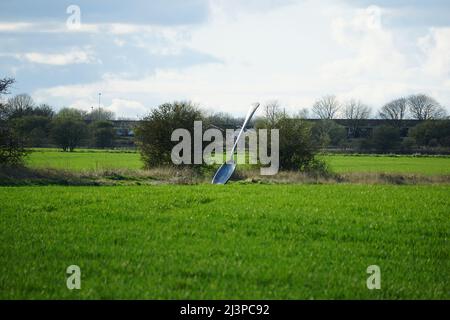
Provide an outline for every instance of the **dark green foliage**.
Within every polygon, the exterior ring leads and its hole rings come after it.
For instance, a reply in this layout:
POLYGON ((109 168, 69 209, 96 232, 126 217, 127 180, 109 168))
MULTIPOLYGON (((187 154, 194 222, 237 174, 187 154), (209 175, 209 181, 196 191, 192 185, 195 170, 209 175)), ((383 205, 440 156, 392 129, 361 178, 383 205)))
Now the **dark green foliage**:
MULTIPOLYGON (((9 106, 0 102, 0 166, 3 167, 17 166, 22 165, 24 156, 28 153, 25 149, 24 141, 15 129, 10 118, 9 106)), ((13 78, 4 78, 0 80, 0 97, 5 94, 9 94, 9 90, 11 86, 15 81, 13 78)))
POLYGON ((292 119, 285 115, 280 115, 275 122, 264 119, 260 120, 257 125, 259 129, 279 129, 279 161, 280 169, 285 170, 292 170, 309 171, 317 149, 312 140, 311 135, 311 123, 300 119, 292 119))
POLYGON ((375 129, 372 139, 375 149, 383 152, 396 149, 399 145, 401 141, 400 136, 400 131, 398 128, 390 126, 382 126, 375 129))
MULTIPOLYGON (((171 156, 172 148, 179 142, 171 142, 171 135, 175 129, 185 129, 189 131, 193 140, 194 121, 202 120, 203 116, 200 110, 195 106, 189 102, 176 102, 172 103, 165 103, 152 110, 149 115, 144 118, 138 125, 135 132, 139 149, 146 168, 164 165, 172 165, 171 156)), ((193 154, 194 148, 191 148, 193 154)))
POLYGON ((15 166, 19 166, 23 164, 23 160, 24 156, 28 153, 25 148, 25 143, 21 136, 17 132, 11 125, 11 123, 0 119, 0 166, 4 167, 15 166))
POLYGON ((37 115, 31 115, 18 118, 14 118, 12 121, 18 133, 25 139, 28 146, 39 147, 45 146, 48 142, 48 138, 51 126, 51 119, 45 116, 37 115))
POLYGON ((371 138, 362 140, 360 142, 360 148, 363 150, 374 151, 383 153, 390 152, 394 152, 398 151, 400 147, 401 141, 400 129, 397 127, 389 126, 381 126, 374 129, 373 133, 371 138))
POLYGON ((325 148, 329 146, 339 146, 346 141, 347 135, 345 127, 339 125, 332 120, 320 120, 313 123, 312 131, 312 135, 313 143, 317 146, 321 148, 325 148))
POLYGON ((97 121, 90 124, 90 128, 92 140, 94 146, 100 148, 109 148, 113 146, 115 137, 115 131, 112 122, 108 121, 97 121))
POLYGON ((436 121, 430 120, 422 123, 418 125, 411 130, 409 135, 414 138, 417 144, 421 146, 428 146, 433 147, 439 146, 446 147, 450 147, 450 120, 446 120, 436 121))
POLYGON ((64 151, 74 151, 75 147, 79 146, 81 141, 86 135, 86 125, 83 121, 66 117, 56 118, 53 122, 51 131, 51 135, 55 143, 64 151))

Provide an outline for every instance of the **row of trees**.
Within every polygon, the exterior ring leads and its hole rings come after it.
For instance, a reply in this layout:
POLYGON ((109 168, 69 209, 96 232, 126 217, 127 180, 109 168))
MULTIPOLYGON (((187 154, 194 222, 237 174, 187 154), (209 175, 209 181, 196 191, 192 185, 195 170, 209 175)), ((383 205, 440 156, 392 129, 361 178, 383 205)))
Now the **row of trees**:
MULTIPOLYGON (((115 131, 111 121, 114 117, 114 113, 100 108, 88 112, 72 108, 64 108, 57 112, 50 106, 45 104, 36 104, 28 94, 20 94, 6 100, 6 102, 0 102, 0 163, 6 163, 15 164, 19 163, 26 152, 26 147, 42 147, 50 144, 59 146, 63 151, 72 151, 81 144, 101 148, 108 148, 114 146, 115 131)), ((4 95, 9 94, 9 90, 15 79, 6 78, 0 80, 0 98, 4 95)))
MULTIPOLYGON (((448 153, 450 145, 450 119, 444 119, 445 112, 434 99, 421 95, 417 95, 404 99, 397 99, 385 105, 380 111, 380 118, 388 120, 385 125, 375 127, 368 131, 363 131, 362 124, 370 117, 370 108, 360 102, 352 100, 341 106, 333 96, 325 97, 315 104, 315 111, 320 116, 318 121, 314 121, 311 131, 311 138, 314 144, 320 149, 330 148, 356 152, 394 152, 409 153, 414 152, 431 153, 448 153), (421 123, 411 128, 404 128, 404 121, 411 109, 422 115, 421 123), (346 120, 346 127, 338 124, 335 119, 337 112, 343 113, 346 120)), ((275 124, 277 118, 286 114, 277 102, 273 101, 265 106, 266 119, 275 124)), ((296 116, 304 119, 305 113, 296 116)))
MULTIPOLYGON (((381 119, 393 120, 399 127, 402 121, 408 119, 423 120, 442 119, 446 117, 445 109, 433 98, 424 94, 417 94, 392 100, 383 106, 375 117, 377 116, 381 119)), ((327 119, 327 120, 339 118, 357 121, 363 119, 367 119, 372 116, 372 111, 370 107, 358 100, 350 100, 344 103, 340 103, 336 97, 332 95, 328 95, 315 102, 312 108, 313 117, 320 119, 327 119)))

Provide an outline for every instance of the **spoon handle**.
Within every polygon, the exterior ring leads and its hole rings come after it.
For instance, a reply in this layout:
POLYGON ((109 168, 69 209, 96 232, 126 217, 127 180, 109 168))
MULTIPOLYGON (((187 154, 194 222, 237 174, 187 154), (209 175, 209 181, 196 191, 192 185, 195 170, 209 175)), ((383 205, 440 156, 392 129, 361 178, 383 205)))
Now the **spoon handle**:
POLYGON ((244 122, 239 133, 231 151, 231 159, 229 160, 233 160, 234 154, 236 148, 238 143, 241 136, 244 131, 247 124, 250 120, 260 105, 261 104, 257 103, 250 108, 248 112, 244 122))

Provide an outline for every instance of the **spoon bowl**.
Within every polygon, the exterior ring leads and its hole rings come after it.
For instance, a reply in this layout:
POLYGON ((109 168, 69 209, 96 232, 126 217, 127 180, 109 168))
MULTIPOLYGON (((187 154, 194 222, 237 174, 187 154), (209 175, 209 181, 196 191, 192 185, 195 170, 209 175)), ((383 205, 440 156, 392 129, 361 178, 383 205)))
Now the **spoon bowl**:
POLYGON ((223 163, 219 168, 213 178, 212 183, 213 184, 226 184, 227 182, 231 177, 236 167, 236 163, 233 161, 228 161, 230 162, 223 163))

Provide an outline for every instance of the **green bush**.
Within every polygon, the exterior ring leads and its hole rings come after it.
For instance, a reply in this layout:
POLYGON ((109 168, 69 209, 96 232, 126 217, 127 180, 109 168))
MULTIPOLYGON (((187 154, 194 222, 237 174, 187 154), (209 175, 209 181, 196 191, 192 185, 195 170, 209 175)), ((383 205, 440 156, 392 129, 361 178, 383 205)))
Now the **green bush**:
MULTIPOLYGON (((171 158, 171 153, 172 149, 178 142, 171 141, 171 136, 174 130, 179 129, 187 129, 193 138, 194 125, 194 121, 203 120, 204 116, 198 108, 189 102, 175 102, 173 103, 165 103, 154 109, 138 124, 135 131, 137 143, 139 149, 146 168, 148 168, 165 165, 173 165, 171 158)), ((194 148, 192 146, 191 151, 192 160, 194 148)))
POLYGON ((279 165, 281 170, 297 170, 305 172, 315 169, 314 164, 317 147, 313 142, 311 133, 312 125, 310 122, 303 120, 290 118, 284 114, 279 116, 275 122, 268 121, 265 119, 260 120, 257 125, 259 129, 279 129, 279 165))
POLYGON ((443 120, 437 121, 433 120, 429 120, 422 123, 411 129, 409 136, 415 139, 416 143, 421 146, 427 146, 434 147, 439 146, 446 147, 450 147, 450 120, 443 120))
POLYGON ((90 124, 90 129, 92 138, 92 142, 95 147, 102 148, 110 148, 114 145, 115 133, 114 127, 112 122, 108 121, 95 121, 90 124))

